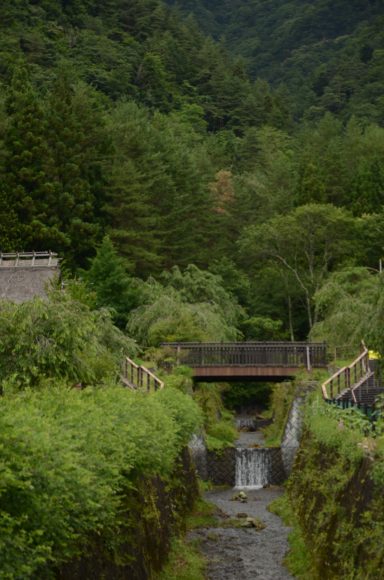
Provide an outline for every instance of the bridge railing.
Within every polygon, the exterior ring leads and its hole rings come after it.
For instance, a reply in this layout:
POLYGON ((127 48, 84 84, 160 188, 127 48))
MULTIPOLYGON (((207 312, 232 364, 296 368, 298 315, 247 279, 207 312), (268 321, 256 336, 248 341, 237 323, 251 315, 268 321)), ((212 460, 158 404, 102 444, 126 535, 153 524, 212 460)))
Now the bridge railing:
POLYGON ((245 342, 243 343, 163 343, 162 346, 174 349, 178 364, 183 364, 193 367, 220 366, 250 366, 281 367, 304 367, 308 369, 327 366, 327 353, 325 343, 309 343, 297 342, 293 343, 281 342, 245 342))
POLYGON ((344 391, 348 390, 352 391, 356 386, 360 380, 364 378, 369 370, 369 351, 363 342, 362 345, 362 352, 350 365, 342 368, 336 372, 326 381, 322 385, 323 398, 326 400, 334 400, 344 391))
POLYGON ((8 253, 0 252, 0 268, 20 268, 37 266, 39 267, 44 266, 48 267, 57 266, 59 261, 57 253, 50 251, 41 251, 37 252, 22 252, 8 253))
POLYGON ((125 386, 135 390, 145 390, 148 392, 160 390, 164 387, 164 383, 157 376, 144 366, 138 365, 128 357, 125 357, 122 367, 122 372, 121 379, 125 386))

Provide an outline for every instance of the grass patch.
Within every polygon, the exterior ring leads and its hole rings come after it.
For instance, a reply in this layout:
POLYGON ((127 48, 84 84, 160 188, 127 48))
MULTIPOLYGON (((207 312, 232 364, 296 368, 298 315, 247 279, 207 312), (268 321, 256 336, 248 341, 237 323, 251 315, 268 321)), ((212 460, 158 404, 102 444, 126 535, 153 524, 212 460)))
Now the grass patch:
POLYGON ((274 385, 271 398, 271 406, 268 414, 265 415, 265 418, 272 418, 272 423, 263 429, 263 431, 265 438, 265 446, 272 447, 277 447, 281 445, 281 441, 290 408, 295 395, 296 387, 295 383, 287 382, 274 385))
POLYGON ((206 562, 199 549, 199 540, 189 541, 184 538, 175 538, 172 543, 169 559, 167 563, 159 575, 154 580, 205 580, 205 572, 206 562))
POLYGON ((192 530, 198 528, 203 528, 216 527, 217 523, 217 508, 212 504, 208 502, 201 498, 199 498, 196 503, 193 513, 187 517, 186 524, 188 530, 192 530))
POLYGON ((304 580, 308 580, 311 576, 311 563, 310 556, 301 531, 294 514, 286 493, 272 502, 268 507, 269 511, 277 515, 283 520, 284 524, 292 528, 288 536, 290 549, 284 560, 285 565, 294 577, 304 580))

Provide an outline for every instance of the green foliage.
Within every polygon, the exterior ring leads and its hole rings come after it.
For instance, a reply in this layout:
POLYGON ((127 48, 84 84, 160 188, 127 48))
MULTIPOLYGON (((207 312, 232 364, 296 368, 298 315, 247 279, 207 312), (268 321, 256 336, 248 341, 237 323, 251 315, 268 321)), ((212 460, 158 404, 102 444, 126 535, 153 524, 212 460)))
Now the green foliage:
POLYGON ((91 311, 87 305, 72 299, 68 293, 58 290, 52 290, 48 301, 37 298, 32 301, 18 305, 3 301, 0 310, 0 324, 2 339, 0 346, 1 357, 0 370, 0 379, 5 392, 54 383, 56 379, 64 380, 70 384, 91 384, 104 383, 116 379, 118 375, 123 353, 132 354, 136 352, 136 344, 114 327, 107 310, 91 311))
POLYGON ((176 433, 179 446, 187 445, 193 434, 202 425, 202 418, 200 409, 190 396, 182 394, 179 390, 169 386, 158 392, 156 396, 161 405, 167 410, 167 414, 173 419, 177 430, 176 433))
POLYGON ((267 407, 269 403, 271 395, 271 385, 267 383, 239 383, 232 383, 228 389, 224 391, 222 395, 225 406, 232 410, 241 410, 242 407, 250 406, 255 405, 253 406, 267 407))
MULTIPOLYGON (((174 366, 171 373, 167 373, 164 377, 165 382, 166 380, 167 387, 175 388, 186 394, 192 394, 193 388, 193 372, 190 367, 179 365, 181 366, 174 366)), ((171 362, 174 364, 174 361, 171 362)))
POLYGON ((382 557, 382 552, 376 553, 373 545, 383 524, 381 515, 373 521, 371 510, 377 509, 379 488, 372 489, 372 480, 379 486, 382 458, 372 441, 366 436, 371 434, 371 424, 361 412, 352 410, 346 412, 326 404, 315 395, 305 409, 305 434, 302 440, 300 452, 287 486, 288 494, 270 507, 283 518, 285 522, 294 528, 289 537, 291 549, 286 560, 289 570, 300 578, 315 578, 374 577, 382 557), (375 453, 375 463, 363 458, 366 453, 375 453), (375 563, 367 569, 370 550, 375 563), (356 548, 363 545, 364 549, 356 548))
POLYGON ((111 241, 108 237, 104 237, 102 243, 98 249, 95 257, 91 262, 90 268, 85 274, 86 281, 89 287, 96 295, 95 306, 98 308, 106 307, 112 310, 113 317, 117 325, 121 327, 125 326, 130 311, 138 305, 138 291, 132 279, 128 274, 124 266, 124 262, 117 254, 111 241))
POLYGON ((286 382, 273 385, 270 400, 270 406, 267 412, 263 413, 272 420, 271 424, 264 428, 265 442, 266 446, 277 446, 281 445, 283 435, 289 412, 295 396, 298 391, 297 383, 286 382))
POLYGON ((213 504, 200 497, 195 504, 193 511, 188 517, 186 522, 188 530, 192 530, 203 527, 213 527, 217 524, 217 520, 215 516, 217 511, 217 507, 213 504))
POLYGON ((330 448, 337 448, 342 453, 349 457, 350 461, 358 460, 362 455, 362 451, 359 445, 363 437, 372 433, 372 425, 367 416, 357 409, 352 408, 347 410, 342 410, 333 405, 329 405, 317 396, 306 409, 305 421, 318 441, 330 448))
POLYGON ((49 575, 49 569, 88 551, 92 545, 92 538, 95 534, 112 545, 119 525, 126 495, 139 478, 170 475, 178 455, 199 423, 199 411, 190 398, 172 390, 152 396, 140 395, 121 388, 72 390, 61 387, 42 392, 29 392, 11 397, 4 397, 1 403, 1 461, 0 508, 2 516, 0 529, 1 575, 6 578, 33 577, 42 573, 49 575))
POLYGON ((287 495, 276 507, 294 529, 290 537, 291 551, 286 559, 290 569, 301 578, 375 578, 382 565, 384 554, 377 537, 383 533, 382 502, 381 486, 382 480, 382 454, 370 437, 370 425, 364 415, 357 411, 346 412, 325 404, 314 394, 305 408, 305 430, 293 471, 287 483, 287 495))
POLYGON ((237 438, 237 432, 233 424, 233 415, 228 417, 223 417, 222 419, 207 427, 206 440, 207 449, 213 451, 219 451, 232 446, 237 438))
POLYGON ((233 414, 224 408, 222 394, 229 386, 215 383, 200 383, 194 394, 194 398, 203 412, 207 448, 213 450, 221 450, 229 446, 232 446, 237 437, 237 432, 234 426, 233 414))
POLYGON ((295 116, 307 115, 316 118, 327 110, 345 117, 353 113, 370 120, 379 119, 382 112, 382 102, 378 88, 383 82, 383 75, 379 63, 382 56, 383 34, 381 3, 353 2, 347 15, 343 3, 336 4, 330 0, 312 2, 300 0, 285 2, 270 0, 267 4, 253 0, 230 1, 202 0, 195 2, 188 0, 170 0, 170 4, 175 4, 185 11, 194 13, 201 27, 215 37, 224 39, 226 44, 234 53, 243 55, 253 76, 267 79, 275 85, 283 85, 282 91, 294 105, 295 116))
POLYGON ((127 329, 142 345, 157 346, 162 342, 235 340, 239 334, 236 328, 242 314, 242 310, 231 295, 222 288, 220 277, 201 270, 195 266, 191 265, 182 273, 178 268, 174 268, 170 273, 163 273, 161 278, 162 284, 152 279, 140 285, 141 299, 144 304, 133 311, 129 317, 127 329))
POLYGON ((383 288, 383 281, 381 273, 365 268, 349 268, 334 273, 317 293, 315 297, 316 305, 321 321, 314 325, 311 337, 316 340, 326 340, 332 346, 343 345, 357 348, 363 338, 371 349, 382 353, 384 348, 383 322, 382 318, 383 288))
POLYGON ((286 335, 282 329, 283 323, 281 320, 274 320, 268 317, 262 316, 255 316, 248 319, 243 323, 242 328, 243 331, 247 340, 264 341, 270 341, 283 340, 287 338, 286 335))
POLYGON ((290 548, 288 553, 285 558, 284 562, 288 569, 295 578, 306 580, 312 572, 311 569, 310 552, 306 546, 301 530, 297 521, 286 493, 271 503, 268 507, 269 510, 279 516, 291 530, 288 536, 289 544, 290 548))
POLYGON ((240 242, 240 250, 243 256, 243 263, 257 271, 260 265, 251 263, 250 258, 259 257, 262 269, 266 264, 275 269, 288 295, 300 296, 306 306, 308 328, 312 328, 314 321, 313 297, 324 281, 329 271, 339 265, 351 260, 354 251, 356 227, 352 217, 345 210, 329 205, 310 204, 301 206, 286 216, 280 215, 261 225, 247 228, 240 242))
POLYGON ((168 562, 156 580, 205 580, 204 572, 206 564, 199 550, 198 544, 179 538, 173 540, 171 551, 168 562))

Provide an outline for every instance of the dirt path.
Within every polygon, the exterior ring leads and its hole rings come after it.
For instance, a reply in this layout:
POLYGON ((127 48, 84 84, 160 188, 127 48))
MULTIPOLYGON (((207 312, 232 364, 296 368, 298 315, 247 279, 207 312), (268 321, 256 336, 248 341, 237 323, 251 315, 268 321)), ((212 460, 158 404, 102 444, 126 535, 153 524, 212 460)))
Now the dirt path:
MULTIPOLYGON (((267 506, 283 493, 280 488, 269 487, 256 490, 246 490, 247 502, 233 501, 233 496, 239 491, 231 489, 210 491, 205 494, 205 499, 218 507, 218 527, 194 530, 192 536, 200 539, 201 549, 207 560, 207 579, 212 580, 283 580, 293 578, 283 566, 283 560, 288 548, 287 537, 289 530, 278 517, 267 510, 267 506), (228 522, 228 518, 237 518, 240 513, 244 522, 244 514, 262 521, 265 525, 264 529, 258 531, 254 528, 224 527, 228 522)), ((256 444, 262 444, 262 437, 260 433, 241 433, 237 446, 246 447, 256 444)))

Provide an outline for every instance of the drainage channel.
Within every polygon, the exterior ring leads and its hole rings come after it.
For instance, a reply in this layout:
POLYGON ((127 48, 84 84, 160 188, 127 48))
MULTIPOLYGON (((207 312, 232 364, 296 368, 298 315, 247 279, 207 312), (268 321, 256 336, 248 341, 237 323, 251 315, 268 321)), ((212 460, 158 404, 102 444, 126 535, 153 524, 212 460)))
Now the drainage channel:
POLYGON ((284 580, 292 577, 282 563, 288 548, 287 538, 289 531, 279 517, 269 512, 267 506, 283 493, 280 487, 267 485, 271 466, 271 457, 269 450, 262 448, 263 438, 260 431, 250 432, 241 431, 236 446, 236 488, 223 489, 219 488, 205 493, 205 499, 215 505, 218 511, 218 527, 199 529, 192 532, 190 537, 199 539, 202 552, 207 559, 207 580, 253 580, 257 578, 264 580, 284 580), (228 518, 238 521, 244 521, 244 526, 227 526, 228 518))

